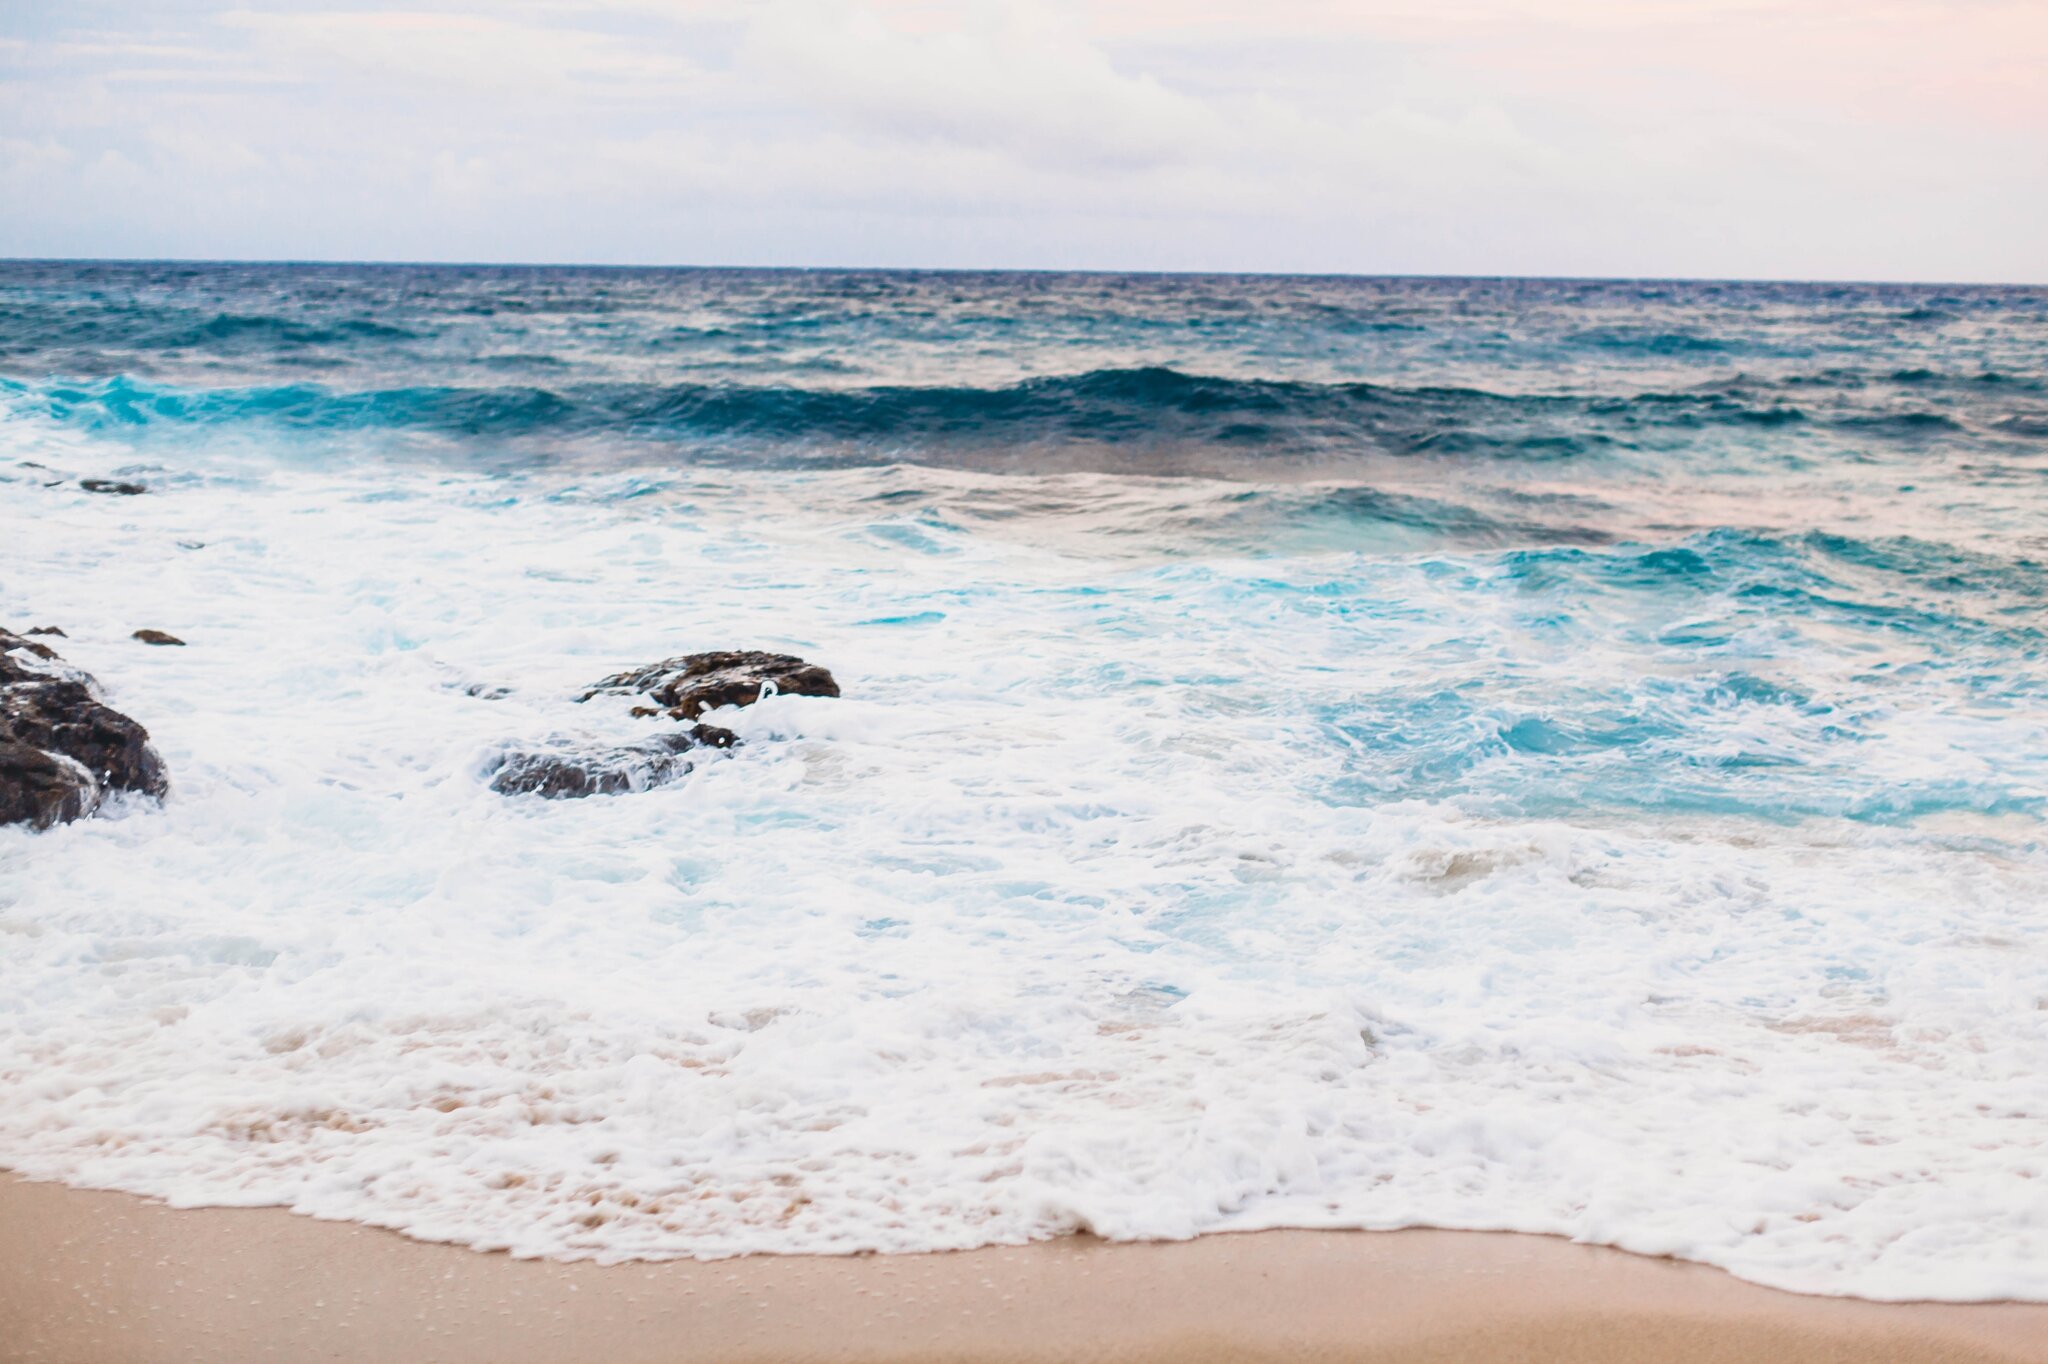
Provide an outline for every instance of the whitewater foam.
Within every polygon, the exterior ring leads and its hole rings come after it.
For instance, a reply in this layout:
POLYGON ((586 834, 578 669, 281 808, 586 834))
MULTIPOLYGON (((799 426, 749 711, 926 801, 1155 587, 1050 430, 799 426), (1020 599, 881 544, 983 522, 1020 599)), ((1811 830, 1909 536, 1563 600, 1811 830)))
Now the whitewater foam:
MULTIPOLYGON (((1703 1260, 1785 1288, 1884 1297, 2048 1299, 2048 1099, 2041 691, 1915 660, 1896 611, 1747 612, 1731 563, 1779 557, 1779 575, 1817 571, 1814 546, 1697 537, 1671 546, 1188 558, 1169 533, 1132 545, 984 533, 900 498, 900 471, 581 478, 214 465, 194 453, 180 479, 128 500, 16 483, 4 490, 8 611, 66 627, 68 654, 152 729, 177 781, 172 801, 40 835, 0 829, 0 1164, 195 1203, 271 1204, 519 1254, 616 1258, 961 1247, 1087 1230, 1120 1239, 1275 1226, 1518 1228, 1703 1260), (608 671, 694 648, 781 648, 830 665, 846 699, 782 697, 708 717, 745 741, 670 787, 615 800, 505 800, 482 777, 507 744, 565 730, 610 743, 649 732, 619 705, 569 699, 608 671), (190 647, 149 651, 124 639, 139 624, 172 628, 190 647)), ((100 473, 108 452, 45 421, 15 420, 10 450, 100 473)), ((981 499, 1072 500, 1077 482, 953 476, 981 499)), ((1995 644, 1951 621, 1943 656, 1983 662, 1995 644)))
POLYGON ((156 736, 174 791, 47 834, 0 828, 0 1167, 193 1202, 275 1204, 465 1244, 597 1259, 968 1246, 1088 1230, 1126 1238, 1281 1225, 1519 1228, 1700 1259, 1777 1286, 1879 1297, 2048 1299, 2048 570, 2040 365, 2048 292, 1914 287, 0 263, 0 624, 63 626, 65 652, 156 736), (489 790, 507 751, 630 745, 661 731, 621 697, 574 701, 597 678, 679 653, 734 646, 784 650, 830 666, 846 691, 705 716, 744 741, 656 791, 556 803, 489 790), (93 496, 88 477, 146 485, 142 496, 93 496), (143 648, 138 627, 169 629, 187 648, 143 648))

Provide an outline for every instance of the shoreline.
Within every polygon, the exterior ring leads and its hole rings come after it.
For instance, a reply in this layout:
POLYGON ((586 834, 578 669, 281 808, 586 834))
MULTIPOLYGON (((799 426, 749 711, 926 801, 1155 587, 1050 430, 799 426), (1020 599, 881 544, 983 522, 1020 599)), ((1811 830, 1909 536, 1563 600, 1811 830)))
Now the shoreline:
POLYGON ((962 1252, 891 1256, 788 1256, 605 1265, 523 1260, 270 1209, 177 1209, 136 1195, 82 1190, 0 1174, 0 1358, 6 1364, 224 1364, 263 1359, 517 1364, 881 1364, 1064 1364, 1068 1361, 1199 1364, 1286 1359, 1351 1364, 1637 1364, 2037 1364, 2048 1359, 2048 1304, 1887 1303, 1798 1295, 1752 1285, 1709 1267, 1515 1233, 1290 1231, 1215 1234, 1186 1242, 1111 1244, 1087 1237, 962 1252))

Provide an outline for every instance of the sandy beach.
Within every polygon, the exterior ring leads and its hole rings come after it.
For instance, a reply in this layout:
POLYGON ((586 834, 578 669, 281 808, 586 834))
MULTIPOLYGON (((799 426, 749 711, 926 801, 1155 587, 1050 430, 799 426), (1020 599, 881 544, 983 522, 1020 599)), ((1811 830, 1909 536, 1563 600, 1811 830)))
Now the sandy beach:
POLYGON ((1131 1246, 1084 1238, 955 1254, 890 1257, 777 1257, 609 1266, 516 1260, 266 1209, 175 1210, 142 1198, 0 1178, 0 1356, 10 1364, 177 1364, 182 1361, 489 1361, 494 1364, 858 1361, 1373 1361, 1773 1364, 2017 1364, 2048 1359, 2048 1305, 1885 1304, 1793 1295, 1748 1285, 1714 1269, 1529 1236, 1421 1231, 1391 1233, 1273 1232, 1131 1246))
POLYGON ((1455 3, 434 0, 432 4, 0 2, 0 1353, 10 1364, 2048 1364, 2048 56, 2048 0, 1459 0, 1455 3))

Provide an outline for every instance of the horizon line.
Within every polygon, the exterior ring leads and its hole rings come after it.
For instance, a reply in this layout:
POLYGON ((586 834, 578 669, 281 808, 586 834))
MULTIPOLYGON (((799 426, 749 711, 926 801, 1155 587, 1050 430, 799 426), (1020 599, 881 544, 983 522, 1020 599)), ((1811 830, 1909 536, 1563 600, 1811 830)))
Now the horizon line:
POLYGON ((1480 281, 1600 284, 1799 285, 1997 289, 2045 289, 2048 282, 1906 278, 1620 274, 1616 275, 1536 274, 1403 271, 1191 269, 1029 266, 756 265, 684 263, 640 263, 458 259, 379 259, 336 257, 246 257, 0 256, 0 266, 49 265, 308 267, 490 269, 643 272, 1012 275, 1178 278, 1233 278, 1473 282, 1480 281))

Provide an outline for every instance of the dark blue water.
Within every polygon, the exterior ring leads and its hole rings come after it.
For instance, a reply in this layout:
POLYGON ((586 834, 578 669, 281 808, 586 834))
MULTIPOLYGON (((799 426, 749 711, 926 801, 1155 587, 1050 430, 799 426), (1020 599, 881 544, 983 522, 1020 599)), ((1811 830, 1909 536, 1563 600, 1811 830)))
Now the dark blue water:
POLYGON ((0 1110, 0 1165, 175 1197, 277 1202, 479 1245, 610 1256, 957 1247, 1086 1229, 1126 1237, 1276 1225, 1513 1227, 1701 1259, 1780 1286, 1896 1297, 2048 1297, 2040 1197, 2048 1131, 2048 292, 2027 289, 1631 282, 0 263, 0 625, 48 624, 153 732, 174 772, 170 802, 41 834, 0 829, 0 924, 0 1077, 31 1077, 0 1110), (777 697, 728 718, 744 744, 676 784, 611 800, 506 800, 478 776, 509 744, 633 742, 652 721, 574 701, 592 679, 675 652, 783 648, 832 667, 842 698, 777 697), (137 646, 134 627, 170 628, 187 649, 137 646))
POLYGON ((961 496, 910 472, 880 493, 894 542, 928 552, 946 532, 1051 533, 1085 521, 1097 543, 1137 554, 1356 555, 1376 612, 1413 555, 1457 551, 1435 569, 1543 609, 1519 627, 1530 642, 1630 650, 1630 676, 1561 694, 1548 667, 1526 684, 1510 658, 1474 689, 1360 697, 1325 718, 1363 756, 1332 794, 1362 800, 1494 791, 1501 758, 1517 758, 1510 804, 1524 812, 1604 807, 1899 819, 1932 809, 2039 812, 2048 801, 2027 764, 1999 776, 1918 766, 1911 781, 1856 781, 1861 748, 1883 724, 1847 699, 1744 661, 1773 630, 1797 658, 1872 653, 1855 686, 1863 707, 1893 684, 1967 715, 2039 707, 2048 678, 2048 289, 1888 285, 460 267, 9 263, 0 266, 0 394, 16 419, 88 440, 174 480, 228 450, 315 468, 371 462, 513 476, 643 473, 603 495, 640 497, 679 473, 901 468, 1029 475, 1200 476, 1202 496, 1053 493, 1032 478, 961 496), (1801 760, 1702 762, 1686 738, 1716 705, 1766 702, 1812 741, 1801 760))
POLYGON ((2037 454, 2048 431, 2048 290, 1911 286, 922 273, 13 263, 0 266, 0 374, 28 405, 98 431, 172 423, 264 422, 295 430, 401 432, 548 459, 592 445, 634 460, 860 464, 899 461, 1270 477, 1342 472, 1375 458, 1622 464, 1674 474, 1734 467, 1793 472, 1835 462, 1916 461, 1970 453, 1981 477, 2037 454))

